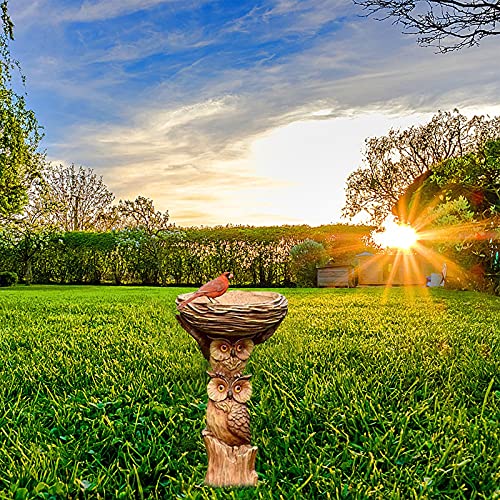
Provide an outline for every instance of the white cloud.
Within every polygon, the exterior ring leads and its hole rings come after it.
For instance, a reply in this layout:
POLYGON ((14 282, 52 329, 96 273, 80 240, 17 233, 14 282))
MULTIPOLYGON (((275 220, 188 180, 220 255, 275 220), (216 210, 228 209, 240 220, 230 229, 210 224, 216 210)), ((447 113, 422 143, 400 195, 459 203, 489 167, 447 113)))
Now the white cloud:
MULTIPOLYGON (((344 112, 344 116, 335 116, 330 109, 318 109, 302 119, 280 126, 226 146, 234 154, 201 147, 188 139, 180 145, 167 139, 177 130, 203 119, 216 119, 235 106, 235 100, 205 102, 190 108, 180 108, 171 112, 150 113, 148 122, 144 115, 134 128, 125 126, 107 130, 107 134, 100 130, 88 130, 80 136, 90 144, 96 140, 93 150, 96 155, 93 165, 99 164, 98 170, 118 198, 135 198, 139 193, 153 198, 160 209, 169 210, 172 220, 180 225, 221 224, 232 223, 265 224, 300 223, 319 224, 339 221, 344 199, 345 181, 350 172, 361 164, 361 150, 366 137, 385 134, 391 128, 403 128, 428 121, 433 113, 417 113, 404 110, 380 110, 376 108, 364 112, 353 110, 344 112)), ((469 114, 482 110, 469 109, 469 114)))
MULTIPOLYGON (((73 59, 41 59, 36 84, 47 86, 59 96, 102 109, 102 113, 93 120, 79 118, 76 126, 68 127, 64 137, 48 145, 49 153, 97 169, 118 197, 135 198, 139 193, 153 198, 161 210, 169 209, 174 222, 187 224, 242 223, 327 222, 339 219, 346 176, 359 165, 364 138, 385 133, 392 126, 406 126, 428 118, 439 109, 488 110, 499 101, 500 81, 496 65, 497 46, 486 39, 480 47, 440 56, 417 46, 411 38, 401 36, 397 28, 372 20, 354 19, 315 39, 315 33, 344 14, 354 12, 350 0, 305 0, 300 2, 281 0, 264 8, 254 9, 212 34, 197 30, 162 33, 152 32, 150 37, 119 40, 106 48, 94 47, 73 59), (141 86, 136 94, 123 64, 162 51, 194 46, 213 43, 213 51, 176 67, 154 87, 141 86), (259 56, 253 65, 240 64, 238 51, 232 52, 230 44, 219 46, 233 32, 248 33, 251 41, 286 40, 289 33, 309 39, 307 47, 277 55, 271 49, 259 48, 259 56), (84 73, 92 60, 106 65, 101 75, 84 73)), ((82 20, 104 19, 159 5, 159 0, 133 1, 85 2, 81 7, 63 11, 59 20, 82 20)))

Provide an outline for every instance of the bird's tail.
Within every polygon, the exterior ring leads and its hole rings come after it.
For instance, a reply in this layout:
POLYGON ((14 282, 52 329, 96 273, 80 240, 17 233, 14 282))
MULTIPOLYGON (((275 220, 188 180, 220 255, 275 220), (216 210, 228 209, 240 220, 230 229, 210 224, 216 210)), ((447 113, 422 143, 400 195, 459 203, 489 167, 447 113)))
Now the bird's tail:
POLYGON ((204 295, 197 292, 194 293, 194 294, 187 299, 180 303, 177 307, 178 311, 179 310, 183 309, 186 305, 198 297, 204 295))

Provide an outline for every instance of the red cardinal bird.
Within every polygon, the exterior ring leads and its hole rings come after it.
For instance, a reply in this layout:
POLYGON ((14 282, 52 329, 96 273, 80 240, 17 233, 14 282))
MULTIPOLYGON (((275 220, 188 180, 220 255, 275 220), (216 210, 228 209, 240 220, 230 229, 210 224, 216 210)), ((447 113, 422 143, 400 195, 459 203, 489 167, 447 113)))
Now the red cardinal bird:
POLYGON ((220 296, 224 294, 227 290, 229 286, 229 279, 233 278, 233 274, 229 272, 225 272, 215 279, 210 281, 202 286, 187 299, 182 302, 177 306, 178 310, 182 309, 189 303, 198 297, 205 296, 209 298, 211 302, 212 299, 220 296))

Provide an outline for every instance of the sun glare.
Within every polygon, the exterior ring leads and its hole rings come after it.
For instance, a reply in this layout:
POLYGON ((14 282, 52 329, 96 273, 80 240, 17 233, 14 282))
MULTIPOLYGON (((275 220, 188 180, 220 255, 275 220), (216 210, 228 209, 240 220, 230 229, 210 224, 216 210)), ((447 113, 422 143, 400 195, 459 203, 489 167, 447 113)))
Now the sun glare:
POLYGON ((418 236, 414 228, 409 225, 395 222, 394 219, 386 219, 382 225, 382 231, 373 231, 371 235, 375 243, 385 248, 396 248, 405 251, 407 251, 414 247, 418 239, 418 236))

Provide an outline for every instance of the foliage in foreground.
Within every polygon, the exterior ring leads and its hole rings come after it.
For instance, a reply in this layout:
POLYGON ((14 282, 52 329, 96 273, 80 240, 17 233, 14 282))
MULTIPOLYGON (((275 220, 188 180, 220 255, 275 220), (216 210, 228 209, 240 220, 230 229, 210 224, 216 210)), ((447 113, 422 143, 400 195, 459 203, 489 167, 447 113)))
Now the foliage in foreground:
POLYGON ((449 159, 433 167, 432 174, 412 193, 407 210, 416 227, 426 234, 427 243, 456 266, 461 266, 454 273, 455 286, 469 286, 471 282, 477 288, 500 294, 500 140, 487 142, 484 147, 476 153, 470 153, 461 157, 449 159))
POLYGON ((2 287, 13 286, 17 283, 18 279, 17 274, 12 272, 4 271, 0 271, 0 286, 2 287))
POLYGON ((84 287, 40 287, 0 289, 0 498, 53 498, 68 495, 72 498, 211 498, 472 498, 491 499, 500 495, 500 422, 499 347, 500 299, 479 293, 416 289, 285 290, 291 312, 274 337, 256 348, 247 370, 253 374, 254 395, 250 405, 254 442, 259 448, 256 464, 260 482, 256 489, 214 490, 203 486, 206 458, 201 435, 206 406, 206 365, 194 342, 175 322, 174 297, 184 289, 84 287))
POLYGON ((500 139, 500 117, 475 116, 470 119, 455 110, 451 112, 437 112, 428 124, 412 126, 405 130, 391 129, 386 136, 367 138, 363 161, 364 165, 350 174, 347 180, 346 191, 346 203, 343 210, 344 216, 351 218, 364 211, 370 215, 372 222, 379 224, 391 213, 407 190, 415 181, 435 166, 451 158, 455 158, 480 151, 487 141, 500 139))
POLYGON ((38 145, 43 135, 36 119, 34 112, 27 107, 25 96, 16 92, 14 88, 12 70, 17 74, 17 69, 24 84, 24 77, 20 72, 20 63, 11 56, 9 44, 14 39, 13 32, 13 24, 9 16, 7 8, 7 1, 3 0, 0 5, 1 12, 0 17, 0 217, 6 216, 20 212, 28 200, 28 190, 31 183, 38 174, 44 159, 44 154, 38 151, 38 145))

